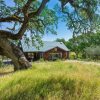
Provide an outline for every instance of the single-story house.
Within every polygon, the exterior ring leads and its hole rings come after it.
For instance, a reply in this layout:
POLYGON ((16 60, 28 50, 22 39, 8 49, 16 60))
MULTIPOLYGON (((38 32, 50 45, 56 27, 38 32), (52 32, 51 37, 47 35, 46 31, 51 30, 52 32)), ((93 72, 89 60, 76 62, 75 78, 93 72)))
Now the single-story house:
POLYGON ((43 46, 41 46, 38 48, 37 48, 34 46, 33 46, 32 42, 28 43, 30 44, 28 45, 24 42, 21 43, 22 47, 22 49, 27 59, 30 61, 39 60, 37 59, 43 58, 45 60, 49 60, 64 59, 68 59, 69 57, 69 50, 62 42, 48 41, 44 41, 43 44, 43 46))

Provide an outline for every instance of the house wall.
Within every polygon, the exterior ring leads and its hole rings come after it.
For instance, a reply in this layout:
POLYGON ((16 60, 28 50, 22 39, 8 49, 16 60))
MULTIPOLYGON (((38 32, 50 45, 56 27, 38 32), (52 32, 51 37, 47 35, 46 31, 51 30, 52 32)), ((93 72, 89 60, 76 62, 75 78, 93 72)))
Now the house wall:
POLYGON ((62 54, 62 58, 60 59, 68 59, 69 57, 69 51, 65 51, 59 48, 54 48, 44 53, 43 56, 45 60, 49 60, 50 53, 61 53, 62 54), (55 49, 56 49, 56 50, 55 51, 55 49))
POLYGON ((61 60, 62 59, 68 59, 69 57, 69 51, 65 51, 59 48, 54 48, 48 51, 43 53, 44 52, 36 52, 38 53, 34 52, 28 52, 24 53, 26 57, 29 61, 34 61, 40 59, 42 56, 44 59, 45 60, 50 60, 50 53, 60 53, 62 56, 61 60), (30 55, 29 56, 29 54, 30 54, 30 55))
POLYGON ((26 57, 29 61, 34 61, 39 59, 40 57, 40 53, 36 52, 26 52, 24 53, 26 57))

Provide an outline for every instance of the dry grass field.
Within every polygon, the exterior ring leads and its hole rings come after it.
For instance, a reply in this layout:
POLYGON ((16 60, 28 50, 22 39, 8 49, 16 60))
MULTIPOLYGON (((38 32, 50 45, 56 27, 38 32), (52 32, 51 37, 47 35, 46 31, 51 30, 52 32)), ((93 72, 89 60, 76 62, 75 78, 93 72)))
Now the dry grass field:
MULTIPOLYGON (((89 63, 90 64, 86 64, 83 62, 79 62, 61 61, 57 61, 55 62, 34 62, 32 68, 27 70, 15 72, 16 73, 5 74, 0 76, 0 100, 100 100, 100 66, 98 65, 93 64, 89 63)), ((1 74, 4 73, 12 72, 13 71, 13 67, 11 66, 9 67, 1 68, 0 71, 1 74)))

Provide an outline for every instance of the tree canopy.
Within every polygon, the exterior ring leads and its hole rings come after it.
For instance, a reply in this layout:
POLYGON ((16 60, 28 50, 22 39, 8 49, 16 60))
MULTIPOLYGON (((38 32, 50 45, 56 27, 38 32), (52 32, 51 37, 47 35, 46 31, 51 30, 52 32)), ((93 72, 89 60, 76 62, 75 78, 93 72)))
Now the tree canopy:
MULTIPOLYGON (((34 39, 39 38, 39 36, 43 35, 45 32, 56 33, 55 30, 56 27, 53 26, 57 26, 58 19, 60 15, 57 12, 57 11, 61 13, 61 16, 66 23, 67 27, 73 31, 73 33, 83 33, 89 31, 93 31, 96 24, 98 27, 100 24, 100 23, 96 23, 100 21, 100 18, 98 13, 98 9, 100 2, 99 0, 60 0, 60 6, 59 4, 55 6, 55 9, 50 9, 45 5, 51 0, 42 0, 41 2, 38 0, 14 0, 14 4, 16 4, 12 6, 8 6, 5 2, 4 0, 0 0, 0 19, 1 25, 5 22, 14 24, 13 25, 13 27, 7 27, 7 30, 0 30, 0 34, 2 34, 6 36, 7 38, 14 39, 14 40, 22 38, 22 37, 26 31, 30 31, 31 34, 34 39), (95 21, 95 25, 94 23, 95 21)), ((59 3, 59 0, 58 1, 59 3)))
POLYGON ((71 52, 75 52, 78 58, 78 54, 80 54, 84 57, 82 58, 86 57, 86 53, 87 54, 91 56, 93 56, 93 53, 95 56, 95 54, 100 56, 100 52, 99 54, 100 50, 100 32, 96 33, 92 33, 84 34, 78 36, 74 38, 72 38, 67 41, 66 41, 63 39, 58 39, 55 41, 62 42, 69 48, 71 52), (97 51, 98 49, 98 53, 97 51))

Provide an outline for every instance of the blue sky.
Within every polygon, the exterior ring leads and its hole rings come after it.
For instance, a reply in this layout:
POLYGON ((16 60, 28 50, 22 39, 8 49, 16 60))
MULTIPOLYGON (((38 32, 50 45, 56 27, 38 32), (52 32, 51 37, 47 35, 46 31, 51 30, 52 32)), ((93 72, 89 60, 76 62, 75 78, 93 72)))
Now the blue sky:
MULTIPOLYGON (((58 25, 58 27, 56 31, 57 31, 57 35, 49 34, 48 33, 43 36, 43 40, 46 41, 52 41, 57 39, 55 38, 64 38, 66 40, 70 39, 72 36, 72 32, 71 31, 67 29, 66 25, 67 24, 63 22, 59 22, 58 25)), ((58 1, 59 0, 49 0, 51 1, 47 4, 49 8, 53 8, 54 6, 58 1)), ((13 6, 14 5, 13 0, 6 0, 4 1, 8 4, 6 5, 13 6)))

